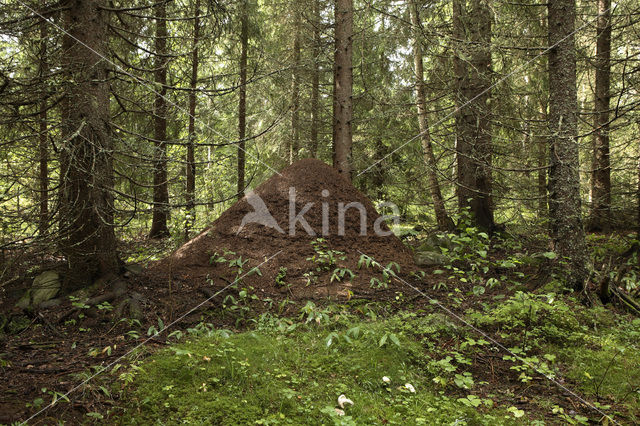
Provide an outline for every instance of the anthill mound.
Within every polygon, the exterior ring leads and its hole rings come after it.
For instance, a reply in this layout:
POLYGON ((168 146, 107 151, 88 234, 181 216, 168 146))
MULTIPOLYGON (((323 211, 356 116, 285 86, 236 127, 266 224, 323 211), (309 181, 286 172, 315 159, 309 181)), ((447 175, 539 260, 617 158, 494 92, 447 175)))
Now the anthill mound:
POLYGON ((240 286, 251 286, 264 294, 286 293, 297 298, 333 296, 340 297, 360 296, 369 297, 404 287, 397 279, 384 280, 381 268, 357 266, 363 253, 385 266, 394 261, 399 267, 401 276, 406 276, 415 269, 410 251, 389 230, 369 199, 328 165, 316 159, 304 159, 296 162, 273 176, 228 209, 204 231, 166 258, 152 266, 150 273, 157 276, 171 277, 172 282, 181 285, 220 288, 235 280, 239 270, 238 262, 230 266, 234 259, 248 260, 241 268, 243 274, 257 266, 261 274, 254 273, 243 278, 240 286), (332 280, 334 273, 343 276, 332 280), (371 278, 379 279, 372 286, 371 278))

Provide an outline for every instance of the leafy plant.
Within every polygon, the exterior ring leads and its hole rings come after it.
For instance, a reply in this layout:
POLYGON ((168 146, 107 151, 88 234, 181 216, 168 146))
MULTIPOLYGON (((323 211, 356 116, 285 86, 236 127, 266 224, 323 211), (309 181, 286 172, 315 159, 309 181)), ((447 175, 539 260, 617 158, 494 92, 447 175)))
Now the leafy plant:
POLYGON ((325 238, 318 238, 311 242, 311 244, 315 252, 314 255, 306 259, 308 261, 312 261, 318 265, 316 269, 319 272, 332 270, 337 267, 338 262, 346 260, 345 252, 329 249, 325 238))
POLYGON ((329 310, 320 308, 315 305, 312 301, 307 301, 306 305, 300 309, 301 314, 301 318, 305 319, 306 324, 313 323, 320 324, 329 322, 329 310))
MULTIPOLYGON (((230 294, 225 297, 222 304, 223 311, 228 312, 236 316, 236 326, 245 321, 246 321, 251 311, 251 303, 259 300, 258 296, 253 293, 253 287, 246 287, 248 288, 243 288, 238 291, 237 295, 230 294)), ((233 287, 236 288, 235 284, 233 287)))
POLYGON ((71 302, 72 306, 78 309, 88 309, 92 306, 85 304, 79 297, 72 295, 68 296, 71 302))
POLYGON ((387 288, 392 278, 397 278, 397 273, 401 272, 399 265, 395 262, 391 262, 385 267, 378 262, 373 258, 362 253, 357 264, 359 269, 363 267, 380 269, 382 272, 382 278, 374 277, 370 278, 370 286, 375 289, 380 288, 387 288))
POLYGON ((385 333, 380 339, 378 343, 378 346, 382 347, 388 344, 389 341, 396 345, 396 346, 400 347, 401 345, 400 341, 396 334, 392 333, 385 333))
POLYGON ((157 323, 158 321, 158 327, 157 327, 153 325, 148 328, 147 332, 147 336, 156 336, 161 332, 164 330, 164 323, 161 318, 158 318, 157 323))
POLYGON ((346 268, 336 268, 332 273, 330 280, 330 282, 336 281, 339 282, 343 281, 346 275, 348 280, 352 280, 355 276, 355 275, 350 269, 346 268))
POLYGON ((285 267, 280 267, 278 273, 275 278, 276 285, 280 287, 284 287, 288 285, 286 281, 287 272, 287 268, 285 267))

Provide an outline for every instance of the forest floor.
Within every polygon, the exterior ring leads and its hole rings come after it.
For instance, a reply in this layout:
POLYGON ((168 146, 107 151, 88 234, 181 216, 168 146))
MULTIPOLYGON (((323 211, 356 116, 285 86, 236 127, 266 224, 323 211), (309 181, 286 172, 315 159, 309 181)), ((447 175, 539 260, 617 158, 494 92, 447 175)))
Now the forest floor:
MULTIPOLYGON (((585 294, 574 296, 564 288, 546 239, 529 231, 490 237, 460 220, 457 232, 434 236, 405 225, 394 229, 407 243, 388 232, 370 200, 323 162, 302 159, 275 175, 232 206, 200 234, 178 248, 142 239, 121 244, 121 253, 128 266, 125 274, 95 283, 89 291, 62 296, 56 306, 24 311, 14 305, 36 274, 44 270, 36 258, 24 263, 16 281, 1 288, 4 297, 0 306, 0 423, 25 422, 30 424, 73 423, 177 424, 184 422, 200 424, 472 424, 620 422, 637 425, 640 414, 640 320, 627 315, 617 305, 604 307, 592 294, 602 278, 594 275, 585 294), (428 249, 438 266, 418 268, 412 259, 415 248, 428 249), (315 230, 330 228, 332 235, 309 235, 303 223, 290 220, 307 207, 306 225, 315 230), (341 214, 339 206, 351 203, 360 206, 341 214), (354 402, 339 408, 340 394, 354 402), (271 214, 245 221, 265 209, 271 214), (277 227, 290 223, 288 232, 277 227)), ((604 269, 599 274, 611 278, 611 287, 637 291, 640 272, 637 249, 620 256, 629 243, 624 235, 589 236, 595 268, 623 263, 619 269, 604 269)))
MULTIPOLYGON (((364 298, 342 290, 328 296, 294 298, 285 272, 278 278, 277 291, 266 293, 254 285, 257 274, 247 276, 230 286, 223 280, 209 280, 206 292, 159 277, 153 272, 129 275, 127 286, 141 296, 143 316, 138 319, 114 318, 111 304, 95 309, 74 301, 33 314, 23 328, 5 339, 0 356, 0 423, 29 420, 29 424, 113 422, 138 424, 187 422, 217 424, 296 424, 314 422, 318 424, 411 424, 456 423, 478 424, 607 422, 607 415, 623 424, 636 424, 640 418, 640 320, 595 303, 590 308, 563 293, 561 286, 549 273, 547 254, 539 241, 511 238, 486 241, 482 234, 469 229, 453 239, 461 248, 450 264, 418 270, 409 277, 373 271, 374 265, 354 267, 353 274, 369 269, 384 285, 364 298), (339 416, 337 398, 341 393, 355 402, 339 416)), ((238 257, 229 253, 222 264, 237 275, 238 257)), ((317 268, 318 260, 309 260, 309 271, 317 268)))

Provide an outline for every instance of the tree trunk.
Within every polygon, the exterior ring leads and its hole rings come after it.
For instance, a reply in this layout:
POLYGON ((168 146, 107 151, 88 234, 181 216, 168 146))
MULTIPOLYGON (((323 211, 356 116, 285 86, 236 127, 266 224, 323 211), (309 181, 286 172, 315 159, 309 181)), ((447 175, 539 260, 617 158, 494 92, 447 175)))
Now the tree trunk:
POLYGON ((39 132, 38 136, 39 148, 39 235, 43 236, 48 233, 49 217, 48 199, 49 195, 48 182, 49 182, 48 169, 49 156, 48 143, 47 104, 47 93, 46 76, 48 73, 47 53, 48 23, 43 19, 40 23, 40 41, 39 64, 39 76, 42 93, 42 99, 39 106, 39 132))
POLYGON ((335 0, 334 8, 335 24, 334 84, 333 107, 333 165, 341 175, 350 181, 352 169, 351 159, 352 153, 352 131, 351 127, 352 115, 352 86, 353 82, 352 67, 353 0, 335 0))
POLYGON ((243 0, 242 4, 241 29, 241 46, 240 69, 240 78, 239 101, 238 111, 239 137, 237 163, 237 196, 239 200, 244 196, 245 186, 245 156, 246 118, 246 95, 247 73, 248 28, 248 0, 243 0))
MULTIPOLYGON (((384 190, 384 186, 386 178, 386 174, 387 170, 383 161, 379 161, 373 166, 369 172, 372 187, 372 191, 362 191, 369 195, 374 194, 377 201, 383 201, 385 196, 384 190)), ((388 154, 389 150, 381 137, 378 137, 375 143, 374 154, 373 158, 376 159, 383 158, 388 154)), ((366 180, 362 181, 366 183, 366 180)))
MULTIPOLYGON (((636 239, 640 239, 640 143, 638 146, 637 175, 637 213, 637 222, 636 226, 637 228, 636 232, 637 234, 636 239)), ((636 123, 638 129, 638 133, 640 133, 640 119, 636 123)))
POLYGON ((490 105, 491 69, 491 14, 487 4, 482 0, 473 0, 471 9, 467 11, 466 0, 453 0, 453 15, 454 37, 458 43, 454 60, 454 71, 456 78, 456 116, 457 193, 459 208, 470 208, 475 225, 486 230, 491 230, 495 227, 491 194, 492 189, 491 178, 491 109, 490 105))
POLYGON ((549 52, 549 108, 550 160, 549 183, 549 204, 551 223, 551 234, 555 249, 567 273, 568 283, 577 291, 582 291, 588 275, 588 259, 584 231, 582 226, 581 211, 577 130, 576 60, 574 40, 575 0, 551 0, 548 4, 548 26, 550 46, 554 46, 549 52))
POLYGON ((607 231, 610 225, 611 209, 611 188, 610 165, 609 130, 610 87, 611 21, 610 12, 611 0, 598 0, 598 8, 595 71, 595 100, 594 107, 595 111, 593 161, 591 181, 591 210, 588 225, 589 229, 595 231, 607 231))
POLYGON ((110 136, 109 121, 109 87, 107 81, 107 63, 100 55, 106 53, 107 21, 103 9, 104 3, 97 0, 71 1, 64 13, 66 33, 63 40, 65 83, 65 95, 61 108, 62 128, 60 184, 61 209, 60 214, 61 249, 66 257, 69 270, 65 277, 65 290, 72 290, 90 285, 96 277, 109 273, 118 273, 119 265, 113 221, 114 211, 112 190, 113 186, 113 143, 110 136))
POLYGON ((317 158, 319 125, 319 113, 320 115, 319 102, 320 74, 320 63, 319 56, 321 51, 320 22, 321 24, 320 7, 320 0, 313 0, 313 47, 312 51, 313 57, 312 83, 311 92, 311 118, 310 141, 309 151, 312 158, 317 158))
POLYGON ((190 81, 189 106, 188 141, 186 159, 186 204, 187 216, 185 222, 185 240, 189 239, 190 231, 194 224, 196 219, 195 202, 195 180, 196 174, 195 151, 195 141, 196 137, 195 128, 196 100, 196 94, 198 74, 199 50, 198 45, 199 41, 200 19, 200 0, 196 0, 195 7, 192 48, 192 65, 190 81))
POLYGON ((294 31, 293 54, 292 85, 291 114, 291 137, 289 163, 293 163, 298 157, 298 152, 300 148, 299 143, 299 97, 299 78, 300 68, 301 46, 301 37, 300 33, 301 21, 301 16, 297 9, 300 5, 294 4, 294 31))
POLYGON ((158 2, 155 7, 156 22, 155 49, 156 56, 155 63, 155 82, 159 88, 156 91, 154 107, 154 135, 155 145, 154 156, 153 215, 151 227, 149 234, 149 238, 164 238, 170 235, 167 223, 169 212, 169 201, 166 144, 167 136, 167 105, 166 101, 167 87, 167 69, 168 61, 166 44, 167 38, 166 2, 158 2))
POLYGON ((429 183, 429 188, 434 207, 434 210, 439 229, 445 231, 450 231, 454 229, 455 225, 447 213, 436 173, 437 169, 437 163, 434 155, 431 141, 427 115, 426 94, 423 65, 421 38, 421 22, 419 16, 419 10, 417 0, 412 0, 409 5, 413 35, 413 48, 416 100, 419 128, 420 129, 424 160, 427 170, 427 176, 429 183))
POLYGON ((546 218, 548 214, 547 187, 547 171, 546 167, 547 161, 547 149, 546 147, 547 143, 545 139, 542 139, 536 142, 538 152, 537 165, 539 168, 537 172, 538 214, 540 218, 546 218))
MULTIPOLYGON (((638 204, 638 209, 637 213, 638 215, 636 227, 636 239, 640 239, 640 146, 638 146, 638 159, 637 172, 636 172, 638 177, 637 192, 636 196, 638 204)), ((640 120, 637 124, 638 126, 638 130, 640 130, 640 120)))
MULTIPOLYGON (((537 163, 538 169, 537 173, 538 205, 538 214, 540 218, 547 219, 549 213, 548 208, 547 179, 547 161, 548 157, 547 152, 547 147, 549 144, 548 136, 536 137, 537 153, 537 163)), ((547 106, 543 103, 540 107, 540 115, 543 122, 548 122, 547 111, 547 106)))

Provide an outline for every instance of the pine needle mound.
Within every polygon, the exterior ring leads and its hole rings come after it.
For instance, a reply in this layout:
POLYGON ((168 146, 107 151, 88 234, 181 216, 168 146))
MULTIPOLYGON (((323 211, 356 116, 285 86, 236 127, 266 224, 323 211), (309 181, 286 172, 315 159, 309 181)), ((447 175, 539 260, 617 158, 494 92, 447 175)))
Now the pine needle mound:
POLYGON ((170 275, 172 280, 183 285, 222 287, 235 280, 239 269, 238 265, 228 266, 233 259, 248 260, 242 267, 242 274, 257 266, 261 275, 255 273, 245 277, 239 285, 249 285, 266 294, 286 293, 296 298, 336 296, 371 296, 377 293, 386 293, 405 286, 395 278, 385 280, 380 267, 358 265, 363 253, 385 267, 393 261, 399 268, 399 276, 406 276, 415 269, 411 253, 395 235, 391 234, 370 200, 327 164, 315 159, 304 159, 296 162, 274 175, 228 209, 206 229, 166 258, 152 265, 150 273, 170 275), (344 232, 340 231, 340 203, 345 207, 352 203, 361 206, 361 210, 354 207, 344 210, 344 232), (290 216, 294 217, 299 214, 306 220, 307 226, 300 221, 295 222, 295 229, 290 229, 290 216), (354 276, 347 272, 339 279, 331 279, 338 269, 338 274, 347 268, 354 276), (293 192, 295 192, 295 209, 289 208, 293 192), (376 220, 379 230, 390 234, 383 236, 376 232, 376 220), (262 205, 271 215, 260 215, 262 205), (380 280, 372 286, 371 277, 380 280), (253 217, 263 223, 252 222, 253 217))

